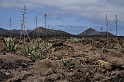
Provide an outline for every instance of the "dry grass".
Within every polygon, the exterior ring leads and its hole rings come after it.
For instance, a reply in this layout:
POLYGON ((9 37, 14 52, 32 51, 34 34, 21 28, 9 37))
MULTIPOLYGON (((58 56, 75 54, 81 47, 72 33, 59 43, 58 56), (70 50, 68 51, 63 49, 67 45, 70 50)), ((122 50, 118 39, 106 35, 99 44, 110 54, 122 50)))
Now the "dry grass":
MULTIPOLYGON (((15 71, 21 74, 19 74, 15 76, 27 77, 24 79, 25 78, 21 78, 22 82, 106 82, 119 82, 119 79, 123 80, 124 72, 123 74, 124 68, 124 54, 115 48, 106 48, 106 52, 105 50, 104 54, 100 48, 106 44, 102 44, 107 42, 102 41, 104 42, 102 43, 97 40, 97 43, 95 40, 91 41, 90 39, 90 41, 86 39, 87 40, 82 42, 76 43, 71 43, 66 41, 61 43, 63 43, 63 45, 57 46, 52 47, 51 53, 48 54, 50 55, 48 60, 46 55, 46 53, 42 60, 37 60, 30 63, 25 62, 23 61, 27 61, 30 60, 29 57, 25 57, 21 55, 11 54, 6 53, 6 55, 0 55, 1 61, 0 61, 2 65, 3 61, 13 62, 19 60, 23 60, 22 62, 26 63, 26 66, 28 66, 23 68, 23 66, 24 64, 18 64, 18 62, 14 65, 18 68, 16 69, 6 69, 8 70, 15 71), (69 64, 66 66, 63 65, 62 60, 69 60, 69 64), (28 73, 24 72, 27 71, 28 71, 28 73)), ((20 44, 17 50, 22 50, 24 45, 22 44, 20 44)), ((0 70, 1 71, 6 74, 7 73, 2 70, 0 70)), ((14 80, 13 79, 10 78, 10 81, 14 80)), ((16 78, 17 80, 19 79, 17 78, 16 78)), ((24 44, 27 45, 29 44, 24 44)))
POLYGON ((113 64, 118 65, 124 66, 124 59, 121 57, 112 57, 108 59, 109 62, 113 64))
POLYGON ((51 72, 52 72, 53 68, 55 70, 56 69, 60 66, 59 62, 54 61, 49 59, 45 59, 43 60, 39 60, 35 62, 37 63, 33 66, 32 73, 34 74, 38 74, 42 75, 47 74, 51 72))

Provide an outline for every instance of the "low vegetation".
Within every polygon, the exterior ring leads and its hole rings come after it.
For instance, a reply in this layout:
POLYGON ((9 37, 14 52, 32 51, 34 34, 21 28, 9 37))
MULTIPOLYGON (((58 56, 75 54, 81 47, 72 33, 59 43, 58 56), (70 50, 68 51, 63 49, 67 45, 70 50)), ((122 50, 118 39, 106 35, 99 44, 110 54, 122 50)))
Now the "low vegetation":
POLYGON ((13 51, 15 51, 18 45, 18 42, 16 45, 15 40, 15 38, 7 37, 9 38, 4 38, 5 43, 8 48, 13 51))
POLYGON ((72 38, 68 39, 70 42, 80 42, 84 40, 84 38, 79 39, 81 38, 70 37, 72 38))
POLYGON ((62 59, 62 62, 64 66, 68 66, 70 62, 68 59, 62 59))
POLYGON ((49 38, 45 39, 41 38, 32 39, 32 41, 28 41, 27 38, 25 44, 21 39, 22 43, 19 43, 19 39, 13 37, 13 38, 8 37, 0 40, 0 46, 2 45, 3 47, 6 46, 6 48, 0 48, 2 49, 0 53, 0 65, 1 63, 0 70, 0 76, 4 76, 5 77, 0 77, 0 81, 3 82, 7 81, 12 82, 41 82, 97 82, 95 81, 101 82, 105 82, 103 81, 110 82, 123 82, 124 80, 124 43, 124 38, 119 38, 121 39, 117 42, 112 39, 109 39, 109 43, 107 46, 106 38, 90 37, 81 37, 59 38, 49 38), (10 52, 15 52, 13 53, 10 52))

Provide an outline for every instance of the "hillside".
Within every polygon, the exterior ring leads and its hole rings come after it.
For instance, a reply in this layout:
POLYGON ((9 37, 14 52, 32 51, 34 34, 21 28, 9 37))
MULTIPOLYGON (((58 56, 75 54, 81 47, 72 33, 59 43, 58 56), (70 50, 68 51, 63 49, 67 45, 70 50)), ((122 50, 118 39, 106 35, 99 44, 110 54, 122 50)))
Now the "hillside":
MULTIPOLYGON (((66 32, 61 30, 57 30, 49 29, 41 27, 39 27, 33 30, 27 30, 26 32, 31 36, 38 36, 36 35, 41 36, 47 36, 45 35, 50 36, 72 36, 72 34, 66 32)), ((77 35, 80 36, 102 36, 100 35, 105 36, 107 35, 107 32, 100 32, 95 30, 91 28, 88 29, 83 32, 77 35)), ((22 34, 21 33, 21 30, 13 29, 14 30, 9 31, 11 30, 5 30, 7 29, 0 28, 0 35, 10 35, 10 31, 11 32, 12 37, 13 36, 22 34)), ((108 36, 116 36, 112 34, 108 32, 108 36)), ((23 33, 24 34, 25 34, 24 30, 23 33)))
POLYGON ((2 28, 0 28, 0 35, 9 35, 10 33, 10 31, 2 28))
POLYGON ((46 36, 44 35, 53 36, 68 36, 72 35, 68 33, 60 30, 47 29, 42 27, 39 27, 29 33, 30 36, 33 35, 37 36, 35 35, 42 36, 46 36))
MULTIPOLYGON (((0 28, 0 35, 10 35, 11 32, 11 35, 20 35, 21 34, 21 30, 13 29, 11 31, 9 30, 5 30, 7 29, 0 28)), ((26 32, 28 33, 32 31, 33 30, 27 30, 26 32)), ((22 33, 25 34, 24 30, 22 33)))
MULTIPOLYGON (((21 34, 21 30, 19 30, 13 29, 12 31, 11 29, 11 34, 14 35, 20 35, 21 34)), ((33 30, 26 30, 27 33, 31 32, 33 30)), ((22 33, 22 34, 26 34, 23 30, 22 33)))
MULTIPOLYGON (((108 41, 107 42, 106 37, 100 37, 102 38, 94 37, 81 37, 75 38, 77 37, 70 37, 72 38, 67 38, 63 39, 57 38, 38 39, 34 40, 34 43, 27 41, 24 43, 18 44, 17 49, 13 51, 7 47, 4 41, 0 39, 0 82, 124 82, 124 45, 121 44, 124 43, 124 38, 117 37, 119 38, 118 43, 116 39, 116 37, 110 37, 113 39, 108 39, 108 41), (118 45, 122 45, 119 48, 118 45)), ((16 40, 20 40, 19 38, 16 40)))
MULTIPOLYGON (((83 32, 77 35, 82 36, 106 36, 107 34, 107 32, 100 32, 95 30, 91 28, 88 29, 83 32)), ((108 36, 114 36, 114 35, 108 32, 108 36)))

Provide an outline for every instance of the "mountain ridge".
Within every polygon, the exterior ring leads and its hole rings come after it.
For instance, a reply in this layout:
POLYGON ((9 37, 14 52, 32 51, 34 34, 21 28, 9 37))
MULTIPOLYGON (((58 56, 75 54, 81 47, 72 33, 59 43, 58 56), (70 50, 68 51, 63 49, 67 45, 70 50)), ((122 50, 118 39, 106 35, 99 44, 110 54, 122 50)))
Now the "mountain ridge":
MULTIPOLYGON (((74 35, 67 32, 60 30, 55 30, 41 27, 39 27, 33 30, 26 30, 26 31, 30 36, 34 35, 37 36, 35 35, 46 36, 44 35, 53 36, 69 36, 74 35)), ((79 34, 75 35, 78 36, 106 36, 107 34, 107 32, 101 32, 97 31, 92 28, 89 28, 79 34)), ((12 35, 16 36, 14 35, 20 35, 21 34, 21 30, 18 30, 14 29, 10 31, 11 30, 7 30, 5 29, 0 27, 0 35, 10 35, 11 32, 11 36, 12 35)), ((108 36, 116 36, 112 34, 108 32, 108 36)), ((24 34, 25 34, 24 30, 23 33, 24 34)))
POLYGON ((28 34, 31 35, 37 35, 44 36, 46 35, 51 36, 69 36, 73 34, 71 34, 61 30, 55 30, 41 27, 39 27, 35 29, 28 34))
MULTIPOLYGON (((86 29, 83 33, 82 31, 79 35, 78 33, 78 36, 107 36, 107 32, 100 32, 95 30, 91 28, 86 29)), ((116 36, 113 34, 108 32, 108 36, 116 36)))

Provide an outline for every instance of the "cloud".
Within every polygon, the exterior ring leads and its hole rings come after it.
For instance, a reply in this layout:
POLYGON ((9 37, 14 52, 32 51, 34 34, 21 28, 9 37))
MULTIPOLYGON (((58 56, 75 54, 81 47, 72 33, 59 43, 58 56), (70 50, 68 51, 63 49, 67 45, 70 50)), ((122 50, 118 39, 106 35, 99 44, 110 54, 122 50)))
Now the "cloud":
POLYGON ((122 19, 124 11, 121 10, 124 10, 124 6, 123 5, 124 1, 122 0, 117 1, 119 0, 65 0, 67 1, 59 0, 42 0, 44 1, 38 0, 10 0, 12 1, 8 0, 0 0, 0 6, 3 7, 18 7, 22 8, 24 4, 29 8, 33 9, 34 8, 40 8, 45 9, 47 8, 45 7, 54 9, 54 11, 50 10, 51 13, 57 14, 60 13, 58 14, 64 13, 68 15, 76 16, 79 15, 87 17, 88 19, 92 19, 97 20, 105 19, 105 14, 108 13, 108 16, 110 20, 114 20, 113 19, 116 14, 120 16, 120 20, 123 20, 124 22, 124 19, 122 19))
POLYGON ((53 29, 57 30, 62 30, 68 32, 72 34, 78 34, 82 32, 88 28, 89 27, 84 26, 80 26, 72 25, 58 25, 54 26, 51 27, 55 27, 53 29), (60 29, 58 29, 58 28, 59 28, 60 29))
MULTIPOLYGON (((106 12, 108 16, 108 20, 112 22, 113 26, 114 24, 115 15, 118 15, 118 18, 119 24, 124 26, 123 21, 124 23, 124 14, 123 16, 124 10, 124 0, 65 0, 67 1, 61 0, 0 0, 0 7, 11 8, 9 7, 14 7, 23 8, 24 5, 26 5, 28 10, 42 9, 41 10, 41 12, 37 13, 36 14, 36 15, 43 14, 47 13, 47 14, 51 20, 64 20, 72 18, 74 19, 75 16, 77 22, 80 21, 84 20, 89 22, 90 21, 92 25, 97 24, 98 24, 99 27, 105 25, 105 16, 106 12)), ((80 25, 74 26, 75 27, 69 25, 69 26, 66 25, 62 26, 58 26, 62 29, 72 31, 74 32, 72 28, 76 27, 77 29, 81 28, 84 26, 80 27, 80 25)), ((76 31, 78 29, 74 30, 76 31)))
POLYGON ((64 18, 60 16, 58 16, 54 19, 57 20, 63 20, 64 18))

